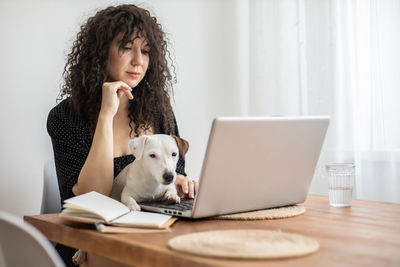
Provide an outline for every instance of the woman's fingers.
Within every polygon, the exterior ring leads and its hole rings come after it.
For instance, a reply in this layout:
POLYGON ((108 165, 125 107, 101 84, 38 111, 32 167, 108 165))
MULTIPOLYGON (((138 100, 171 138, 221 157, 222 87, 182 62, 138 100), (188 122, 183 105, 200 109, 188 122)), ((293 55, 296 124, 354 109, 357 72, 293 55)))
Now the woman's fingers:
POLYGON ((177 186, 177 193, 180 198, 185 198, 185 194, 183 192, 181 187, 179 186, 177 186))
MULTIPOLYGON (((119 86, 117 90, 118 90, 117 93, 120 90, 122 90, 124 94, 125 93, 128 98, 132 100, 133 98, 133 96, 131 92, 132 92, 132 88, 129 87, 126 83, 122 81, 119 81, 117 82, 119 86)), ((120 95, 119 96, 120 98, 120 95)))
POLYGON ((124 90, 124 92, 128 98, 128 99, 132 100, 134 98, 131 91, 133 90, 131 89, 129 90, 124 90))
POLYGON ((126 83, 121 81, 116 81, 118 82, 105 82, 103 85, 103 93, 109 94, 113 95, 112 94, 118 93, 118 91, 121 91, 125 93, 128 97, 131 96, 132 98, 131 90, 132 92, 132 88, 129 87, 126 83))
POLYGON ((117 90, 117 94, 119 99, 124 93, 128 98, 128 99, 132 100, 133 98, 133 94, 132 96, 131 90, 128 90, 124 88, 121 88, 117 90))
POLYGON ((125 82, 121 81, 118 81, 114 82, 106 82, 103 84, 102 93, 102 103, 101 112, 114 116, 117 111, 119 104, 120 98, 125 94, 128 98, 132 100, 133 96, 131 92, 132 90, 125 82))
POLYGON ((188 181, 187 177, 184 177, 180 183, 182 190, 182 191, 184 194, 188 194, 188 181))
POLYGON ((196 181, 182 175, 179 174, 177 175, 176 184, 178 195, 179 197, 186 198, 194 198, 195 195, 197 191, 197 183, 196 181))
POLYGON ((194 198, 195 192, 195 182, 194 180, 190 180, 188 181, 189 187, 189 198, 194 198))
POLYGON ((123 90, 119 90, 121 89, 117 90, 117 95, 119 99, 123 94, 127 93, 123 90))

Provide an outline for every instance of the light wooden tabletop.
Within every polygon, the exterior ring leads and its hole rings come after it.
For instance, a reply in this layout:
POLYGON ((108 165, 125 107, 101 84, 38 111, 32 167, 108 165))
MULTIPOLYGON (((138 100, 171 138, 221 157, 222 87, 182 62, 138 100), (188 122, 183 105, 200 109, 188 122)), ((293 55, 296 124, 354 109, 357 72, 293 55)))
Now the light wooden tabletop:
POLYGON ((87 227, 66 221, 53 214, 27 216, 23 218, 37 228, 50 240, 93 253, 115 261, 133 266, 266 266, 286 266, 290 265, 301 266, 317 265, 322 266, 400 266, 400 204, 357 200, 353 200, 351 208, 334 208, 329 206, 329 202, 326 196, 309 195, 305 203, 306 211, 303 215, 290 218, 273 220, 243 221, 209 220, 178 220, 172 227, 172 232, 168 233, 138 234, 103 234, 87 227), (167 247, 168 240, 176 236, 189 233, 223 229, 253 229, 280 230, 292 233, 296 233, 315 238, 320 244, 319 251, 311 255, 295 258, 279 260, 234 260, 195 256, 173 251, 167 247))

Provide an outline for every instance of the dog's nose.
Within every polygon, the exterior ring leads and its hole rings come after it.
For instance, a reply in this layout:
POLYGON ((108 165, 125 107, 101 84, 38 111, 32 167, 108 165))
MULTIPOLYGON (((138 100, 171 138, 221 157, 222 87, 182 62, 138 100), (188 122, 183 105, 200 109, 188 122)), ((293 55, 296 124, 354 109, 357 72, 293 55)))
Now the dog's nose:
POLYGON ((166 172, 163 174, 163 178, 166 184, 170 184, 173 180, 174 176, 172 172, 166 172))

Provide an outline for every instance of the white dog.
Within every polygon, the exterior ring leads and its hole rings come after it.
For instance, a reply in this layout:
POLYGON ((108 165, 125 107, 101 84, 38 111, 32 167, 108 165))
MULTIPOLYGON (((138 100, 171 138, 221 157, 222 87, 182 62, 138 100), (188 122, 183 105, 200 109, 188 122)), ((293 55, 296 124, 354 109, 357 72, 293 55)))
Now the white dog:
MULTIPOLYGON (((113 198, 123 203, 132 210, 140 210, 140 206, 136 202, 155 200, 167 200, 174 203, 180 203, 180 198, 177 194, 176 188, 174 182, 176 178, 176 165, 180 156, 184 159, 189 147, 189 143, 185 140, 173 135, 155 134, 157 135, 144 135, 130 140, 128 144, 131 151, 135 158, 134 162, 126 166, 118 175, 114 181, 112 191, 110 195, 113 198)), ((78 250, 73 257, 74 264, 81 264, 87 259, 86 251, 78 250)))
POLYGON ((120 201, 132 210, 141 210, 137 202, 155 200, 167 200, 173 203, 179 203, 180 199, 177 193, 176 188, 174 183, 176 178, 176 167, 180 154, 183 160, 189 146, 187 141, 176 136, 160 134, 154 135, 144 135, 130 140, 129 145, 130 150, 135 157, 134 161, 123 169, 114 181, 113 187, 110 196, 115 199, 120 201))

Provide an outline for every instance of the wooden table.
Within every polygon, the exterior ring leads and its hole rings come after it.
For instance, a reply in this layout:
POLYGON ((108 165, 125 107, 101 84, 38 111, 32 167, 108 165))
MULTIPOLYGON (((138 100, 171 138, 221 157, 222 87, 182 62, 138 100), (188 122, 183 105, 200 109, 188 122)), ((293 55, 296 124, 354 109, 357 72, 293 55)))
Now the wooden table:
POLYGON ((195 220, 178 220, 172 227, 172 232, 168 233, 138 234, 104 234, 91 229, 83 228, 59 218, 54 214, 31 216, 25 216, 25 220, 37 228, 50 240, 87 251, 120 263, 124 263, 133 266, 266 266, 308 266, 312 265, 325 266, 347 265, 352 266, 400 266, 400 204, 354 200, 351 208, 334 208, 329 206, 329 202, 326 196, 309 195, 305 203, 306 213, 299 216, 285 219, 250 221, 195 220), (219 229, 262 229, 275 230, 279 229, 283 231, 302 234, 316 239, 320 244, 320 250, 313 254, 297 258, 278 260, 239 260, 223 259, 195 256, 170 250, 167 246, 168 239, 183 234, 219 229))

